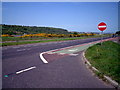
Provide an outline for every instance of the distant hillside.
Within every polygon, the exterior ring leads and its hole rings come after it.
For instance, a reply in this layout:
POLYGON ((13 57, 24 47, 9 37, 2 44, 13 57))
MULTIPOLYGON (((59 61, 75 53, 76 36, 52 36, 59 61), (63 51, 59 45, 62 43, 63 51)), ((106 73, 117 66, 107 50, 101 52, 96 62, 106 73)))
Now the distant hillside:
POLYGON ((25 34, 23 33, 30 34, 43 33, 57 34, 70 34, 70 32, 69 32, 65 29, 58 28, 46 27, 41 27, 31 26, 27 26, 13 25, 8 25, 2 24, 2 34, 16 35, 25 34))

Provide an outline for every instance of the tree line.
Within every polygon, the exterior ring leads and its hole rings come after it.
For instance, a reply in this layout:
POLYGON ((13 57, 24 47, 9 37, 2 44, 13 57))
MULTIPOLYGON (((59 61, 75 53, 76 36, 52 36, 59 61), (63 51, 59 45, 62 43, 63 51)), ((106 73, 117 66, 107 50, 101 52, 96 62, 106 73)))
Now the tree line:
POLYGON ((90 32, 92 33, 84 33, 72 32, 68 32, 68 30, 59 28, 47 27, 43 27, 31 26, 27 26, 13 25, 7 25, 3 24, 1 25, 2 27, 2 35, 0 36, 5 37, 14 37, 14 35, 20 35, 19 37, 21 38, 32 37, 30 38, 35 37, 76 37, 89 36, 93 36, 97 34, 90 32))
POLYGON ((27 26, 13 25, 7 25, 3 24, 1 25, 2 27, 2 34, 15 35, 31 34, 43 33, 52 34, 70 34, 70 32, 69 32, 65 29, 58 28, 48 27, 43 27, 31 26, 27 26))

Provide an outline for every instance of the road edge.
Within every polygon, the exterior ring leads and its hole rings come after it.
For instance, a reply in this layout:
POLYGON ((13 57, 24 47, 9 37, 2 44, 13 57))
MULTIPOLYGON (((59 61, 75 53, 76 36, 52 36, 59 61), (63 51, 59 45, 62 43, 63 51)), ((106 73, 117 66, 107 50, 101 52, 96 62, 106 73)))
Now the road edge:
MULTIPOLYGON (((87 49, 83 51, 82 54, 84 63, 93 71, 96 72, 101 73, 99 70, 92 66, 90 62, 89 62, 85 56, 85 53, 87 49)), ((120 87, 119 83, 109 77, 110 76, 103 75, 103 78, 106 80, 117 89, 120 89, 120 87)))

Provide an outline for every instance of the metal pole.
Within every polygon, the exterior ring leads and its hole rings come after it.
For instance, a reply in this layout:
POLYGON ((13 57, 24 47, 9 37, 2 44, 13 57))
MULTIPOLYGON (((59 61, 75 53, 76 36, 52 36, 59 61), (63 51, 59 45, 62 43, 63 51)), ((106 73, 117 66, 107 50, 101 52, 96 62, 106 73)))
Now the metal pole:
POLYGON ((103 34, 103 30, 101 33, 101 44, 102 46, 103 34))

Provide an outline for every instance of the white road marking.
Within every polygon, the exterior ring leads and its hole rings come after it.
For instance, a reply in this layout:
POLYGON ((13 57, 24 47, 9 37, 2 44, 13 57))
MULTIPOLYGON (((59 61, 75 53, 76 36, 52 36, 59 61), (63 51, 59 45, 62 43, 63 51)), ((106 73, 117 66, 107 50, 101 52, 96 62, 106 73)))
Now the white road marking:
POLYGON ((43 56, 44 52, 42 53, 40 53, 40 57, 41 59, 44 63, 48 63, 46 59, 45 61, 45 58, 43 56))
POLYGON ((80 54, 78 54, 68 54, 71 56, 76 56, 80 54))
POLYGON ((22 47, 31 47, 33 45, 25 45, 22 47))
MULTIPOLYGON (((44 63, 48 63, 44 58, 42 55, 45 53, 52 52, 54 53, 52 54, 56 53, 56 51, 59 51, 72 48, 81 46, 86 45, 93 44, 94 43, 98 43, 102 41, 100 39, 99 41, 95 41, 91 43, 87 43, 78 45, 71 46, 63 48, 51 50, 41 53, 40 54, 40 58, 44 63)), ((111 39, 106 39, 103 41, 107 40, 106 41, 111 39)), ((72 50, 73 52, 73 49, 72 50)), ((75 50, 75 49, 74 48, 74 50, 75 50)), ((58 54, 59 53, 57 53, 57 54, 58 54)))
POLYGON ((70 49, 72 50, 67 50, 73 52, 79 50, 77 49, 70 49))
POLYGON ((20 50, 16 50, 19 51, 23 51, 27 49, 18 49, 20 50))
POLYGON ((36 68, 35 66, 29 68, 16 72, 16 74, 19 74, 26 71, 36 68))
POLYGON ((66 53, 59 53, 57 54, 63 55, 66 53))

